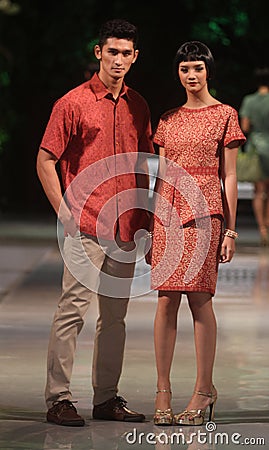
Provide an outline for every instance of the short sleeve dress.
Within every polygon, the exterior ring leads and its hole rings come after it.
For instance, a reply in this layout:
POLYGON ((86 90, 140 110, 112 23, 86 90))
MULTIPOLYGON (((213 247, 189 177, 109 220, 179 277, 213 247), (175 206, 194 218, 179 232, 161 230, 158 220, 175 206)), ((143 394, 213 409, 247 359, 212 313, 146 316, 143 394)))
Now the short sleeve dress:
POLYGON ((153 138, 154 142, 165 149, 165 161, 166 170, 156 201, 152 250, 152 260, 151 285, 153 289, 186 292, 208 292, 214 295, 216 287, 222 232, 223 214, 223 206, 220 176, 220 168, 223 148, 233 141, 239 141, 239 146, 246 140, 239 125, 237 111, 229 105, 219 103, 198 109, 180 107, 169 111, 162 115, 153 138))

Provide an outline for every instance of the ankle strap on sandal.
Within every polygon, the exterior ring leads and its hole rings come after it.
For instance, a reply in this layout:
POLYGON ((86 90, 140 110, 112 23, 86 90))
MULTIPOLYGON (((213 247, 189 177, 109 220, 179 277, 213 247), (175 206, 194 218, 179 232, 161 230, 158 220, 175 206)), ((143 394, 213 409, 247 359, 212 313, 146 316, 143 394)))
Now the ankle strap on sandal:
POLYGON ((211 398, 217 397, 216 396, 216 392, 212 392, 212 391, 207 393, 199 391, 195 391, 193 392, 199 395, 204 396, 211 398))

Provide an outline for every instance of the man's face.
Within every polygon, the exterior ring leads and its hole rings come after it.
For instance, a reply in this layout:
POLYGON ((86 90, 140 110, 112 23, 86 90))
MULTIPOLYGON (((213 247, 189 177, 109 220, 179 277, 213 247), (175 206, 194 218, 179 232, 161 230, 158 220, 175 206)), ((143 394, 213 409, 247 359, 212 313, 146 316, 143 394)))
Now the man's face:
POLYGON ((134 46, 132 41, 124 39, 112 38, 108 38, 106 42, 101 49, 97 44, 95 50, 95 54, 96 58, 100 61, 100 74, 105 80, 110 78, 117 79, 124 78, 131 66, 136 60, 138 55, 138 50, 134 50, 134 46))

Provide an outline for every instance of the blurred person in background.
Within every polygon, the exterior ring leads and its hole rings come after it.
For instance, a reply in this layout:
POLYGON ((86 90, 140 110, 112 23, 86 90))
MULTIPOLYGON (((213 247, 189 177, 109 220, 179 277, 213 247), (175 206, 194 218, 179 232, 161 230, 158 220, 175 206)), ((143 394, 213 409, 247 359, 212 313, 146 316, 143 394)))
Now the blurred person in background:
POLYGON ((242 131, 249 137, 245 146, 245 151, 254 146, 260 159, 261 178, 254 183, 254 188, 253 209, 257 224, 259 229, 261 246, 269 246, 269 68, 257 68, 254 73, 257 90, 254 93, 246 95, 243 99, 239 112, 242 131))

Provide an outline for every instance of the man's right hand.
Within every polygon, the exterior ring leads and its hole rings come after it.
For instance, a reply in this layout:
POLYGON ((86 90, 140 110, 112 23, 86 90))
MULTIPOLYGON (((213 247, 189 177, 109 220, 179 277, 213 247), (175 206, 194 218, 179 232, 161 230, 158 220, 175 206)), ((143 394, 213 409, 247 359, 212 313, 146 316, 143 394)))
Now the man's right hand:
POLYGON ((64 227, 64 234, 65 236, 69 235, 74 237, 79 228, 76 223, 70 210, 67 205, 63 199, 61 186, 58 174, 55 167, 58 160, 54 155, 45 149, 41 148, 38 153, 37 162, 37 172, 42 185, 45 192, 50 202, 64 227))
POLYGON ((78 230, 78 227, 72 215, 69 220, 63 220, 64 232, 65 237, 69 235, 73 238, 78 230))
POLYGON ((66 238, 69 234, 72 237, 74 237, 79 228, 76 223, 72 214, 68 207, 64 204, 62 204, 62 209, 59 211, 58 216, 64 228, 64 235, 66 238))

